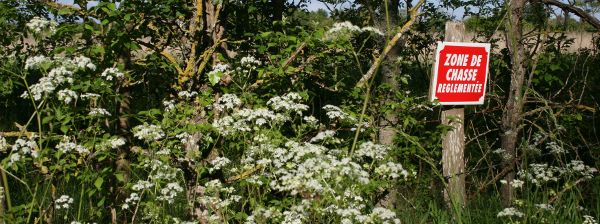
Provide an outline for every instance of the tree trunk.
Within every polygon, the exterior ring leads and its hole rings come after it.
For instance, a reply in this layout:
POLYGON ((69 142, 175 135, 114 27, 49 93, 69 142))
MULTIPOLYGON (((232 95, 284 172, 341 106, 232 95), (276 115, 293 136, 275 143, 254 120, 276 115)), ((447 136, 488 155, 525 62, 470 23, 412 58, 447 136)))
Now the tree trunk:
POLYGON ((513 200, 513 191, 511 184, 515 176, 516 154, 518 132, 518 128, 523 119, 522 114, 524 103, 524 90, 523 88, 527 64, 526 60, 525 49, 522 41, 523 37, 522 28, 522 22, 523 9, 525 4, 525 0, 512 0, 509 4, 509 21, 507 24, 507 41, 510 52, 512 56, 511 60, 512 64, 511 70, 512 70, 508 99, 503 111, 501 128, 503 132, 501 135, 501 146, 507 155, 503 163, 503 168, 510 170, 505 177, 507 184, 502 185, 502 201, 505 206, 510 206, 513 200))

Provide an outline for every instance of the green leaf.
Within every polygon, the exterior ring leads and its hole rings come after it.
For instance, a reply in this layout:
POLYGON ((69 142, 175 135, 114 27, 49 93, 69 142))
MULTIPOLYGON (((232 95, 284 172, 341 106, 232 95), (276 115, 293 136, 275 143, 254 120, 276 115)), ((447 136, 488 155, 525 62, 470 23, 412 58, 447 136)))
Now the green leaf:
POLYGON ((102 177, 99 177, 95 180, 94 184, 97 189, 101 189, 102 185, 104 181, 102 177))
POLYGON ((66 134, 68 132, 69 128, 69 126, 63 125, 61 125, 60 129, 63 134, 66 134))
POLYGON ((208 73, 208 75, 209 81, 213 86, 217 84, 221 78, 221 76, 224 74, 221 72, 212 72, 208 73))
POLYGON ((116 179, 120 182, 125 182, 125 179, 123 174, 121 173, 116 173, 115 175, 116 179))

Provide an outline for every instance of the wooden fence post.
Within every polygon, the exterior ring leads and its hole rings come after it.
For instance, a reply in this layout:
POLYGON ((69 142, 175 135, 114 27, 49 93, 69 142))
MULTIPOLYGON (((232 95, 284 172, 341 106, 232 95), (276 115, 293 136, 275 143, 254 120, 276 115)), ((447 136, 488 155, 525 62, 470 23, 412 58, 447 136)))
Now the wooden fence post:
MULTIPOLYGON (((464 205, 466 200, 465 185, 465 176, 463 173, 465 168, 464 159, 465 138, 464 131, 464 106, 443 106, 441 116, 442 124, 451 126, 453 128, 443 138, 442 146, 443 150, 442 157, 443 174, 447 181, 447 187, 444 191, 444 197, 450 208, 460 208, 464 205)), ((450 42, 464 42, 466 41, 464 24, 459 22, 446 22, 445 27, 445 41, 450 42)))

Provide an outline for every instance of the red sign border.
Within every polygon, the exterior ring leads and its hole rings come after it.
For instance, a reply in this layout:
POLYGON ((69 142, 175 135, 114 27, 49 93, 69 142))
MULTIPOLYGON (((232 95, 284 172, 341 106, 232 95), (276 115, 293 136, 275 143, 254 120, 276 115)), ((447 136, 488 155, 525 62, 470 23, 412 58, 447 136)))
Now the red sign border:
POLYGON ((455 46, 478 47, 484 47, 487 54, 487 66, 485 73, 485 80, 483 88, 483 94, 479 101, 454 102, 439 102, 440 105, 480 105, 484 104, 485 94, 486 93, 489 70, 490 53, 491 45, 490 43, 478 43, 456 42, 444 42, 438 41, 437 48, 435 54, 435 61, 433 65, 433 75, 431 79, 430 89, 429 94, 429 100, 433 102, 437 99, 435 96, 435 91, 437 82, 438 74, 437 68, 439 67, 440 60, 440 53, 442 49, 447 46, 455 46))

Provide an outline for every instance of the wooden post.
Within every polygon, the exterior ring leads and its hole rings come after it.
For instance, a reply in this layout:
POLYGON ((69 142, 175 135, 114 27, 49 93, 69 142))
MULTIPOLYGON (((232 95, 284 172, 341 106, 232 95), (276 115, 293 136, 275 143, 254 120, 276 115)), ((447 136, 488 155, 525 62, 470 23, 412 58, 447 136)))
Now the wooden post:
MULTIPOLYGON (((452 107, 443 107, 441 116, 442 124, 451 126, 453 128, 444 136, 442 146, 443 150, 442 157, 443 174, 447 181, 447 187, 444 191, 444 197, 450 208, 461 208, 465 203, 466 198, 465 187, 465 178, 463 173, 465 168, 464 159, 465 136, 464 133, 464 106, 454 106, 452 107)), ((445 41, 450 42, 465 42, 465 27, 463 23, 455 22, 446 22, 445 27, 445 41)))

